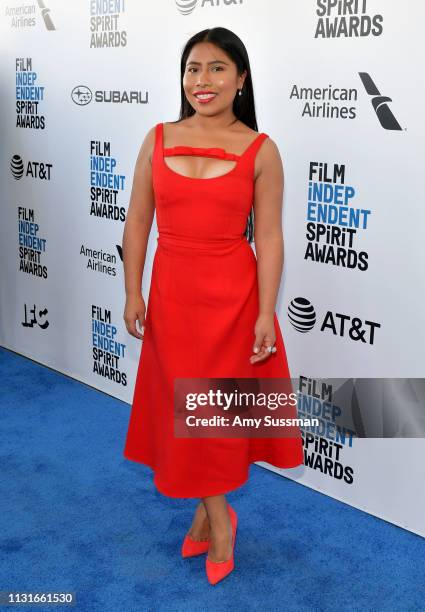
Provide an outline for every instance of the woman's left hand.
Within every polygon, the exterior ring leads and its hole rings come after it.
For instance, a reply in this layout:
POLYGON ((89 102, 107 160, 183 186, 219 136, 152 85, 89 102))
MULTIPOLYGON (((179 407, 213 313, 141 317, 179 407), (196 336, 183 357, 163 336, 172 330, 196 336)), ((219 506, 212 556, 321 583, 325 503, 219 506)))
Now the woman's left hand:
POLYGON ((274 315, 259 315, 254 328, 255 340, 253 350, 254 355, 250 356, 250 361, 252 364, 268 358, 271 354, 270 350, 266 350, 270 347, 274 347, 276 337, 274 323, 274 315))

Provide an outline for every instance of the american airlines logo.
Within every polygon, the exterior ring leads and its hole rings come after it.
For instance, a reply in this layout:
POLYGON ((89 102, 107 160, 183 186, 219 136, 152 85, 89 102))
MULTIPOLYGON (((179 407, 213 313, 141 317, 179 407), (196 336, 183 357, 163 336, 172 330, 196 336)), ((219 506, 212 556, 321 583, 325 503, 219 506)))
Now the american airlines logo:
POLYGON ((47 30, 54 30, 56 29, 53 23, 50 13, 50 9, 45 6, 44 0, 37 0, 41 13, 44 22, 47 30))
POLYGON ((381 126, 385 129, 390 130, 403 130, 389 107, 388 102, 393 102, 390 97, 382 95, 376 86, 369 74, 365 72, 359 72, 360 77, 368 95, 372 97, 371 102, 381 126))

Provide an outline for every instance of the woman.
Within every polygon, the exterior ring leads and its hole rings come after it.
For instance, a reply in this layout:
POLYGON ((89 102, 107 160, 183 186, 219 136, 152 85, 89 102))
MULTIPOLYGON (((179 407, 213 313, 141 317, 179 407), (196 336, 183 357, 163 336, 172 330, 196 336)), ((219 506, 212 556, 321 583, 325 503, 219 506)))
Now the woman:
POLYGON ((124 318, 129 334, 144 340, 137 375, 124 457, 149 465, 154 471, 154 482, 160 492, 170 497, 201 498, 191 526, 184 539, 181 553, 185 557, 207 552, 206 573, 212 585, 233 571, 237 515, 224 496, 247 481, 250 462, 265 461, 282 468, 294 467, 303 463, 302 438, 177 438, 173 431, 173 386, 174 378, 290 378, 284 345, 275 310, 283 263, 282 211, 283 169, 277 145, 264 133, 258 134, 249 59, 244 45, 233 32, 219 27, 199 32, 187 42, 181 57, 181 110, 178 122, 158 124, 147 133, 137 159, 131 198, 123 236, 126 301, 124 318), (154 258, 147 313, 141 287, 147 244, 155 209, 159 234, 154 258), (256 257, 249 245, 255 235, 256 257))

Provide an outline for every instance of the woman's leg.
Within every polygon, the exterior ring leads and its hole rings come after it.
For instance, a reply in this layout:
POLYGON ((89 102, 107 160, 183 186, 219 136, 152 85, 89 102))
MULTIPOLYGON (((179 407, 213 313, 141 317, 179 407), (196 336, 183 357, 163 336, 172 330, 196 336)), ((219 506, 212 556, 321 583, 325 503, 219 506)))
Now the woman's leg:
POLYGON ((220 562, 230 559, 232 552, 232 527, 229 513, 227 507, 227 501, 224 495, 216 495, 202 498, 206 511, 209 522, 210 532, 210 544, 208 554, 208 558, 214 562, 220 562))
POLYGON ((209 539, 210 534, 210 530, 209 521, 205 506, 201 498, 201 500, 196 510, 191 527, 188 533, 193 540, 200 541, 204 541, 209 539))

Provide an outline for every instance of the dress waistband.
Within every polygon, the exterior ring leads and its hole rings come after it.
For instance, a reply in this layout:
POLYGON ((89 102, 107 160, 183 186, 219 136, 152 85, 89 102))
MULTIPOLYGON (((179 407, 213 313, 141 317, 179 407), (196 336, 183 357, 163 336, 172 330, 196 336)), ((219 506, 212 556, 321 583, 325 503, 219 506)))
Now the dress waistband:
POLYGON ((175 248, 179 250, 184 250, 191 249, 201 251, 212 251, 233 249, 241 244, 245 243, 248 244, 248 242, 245 235, 213 238, 186 236, 163 232, 159 232, 157 239, 158 246, 166 248, 175 248))

